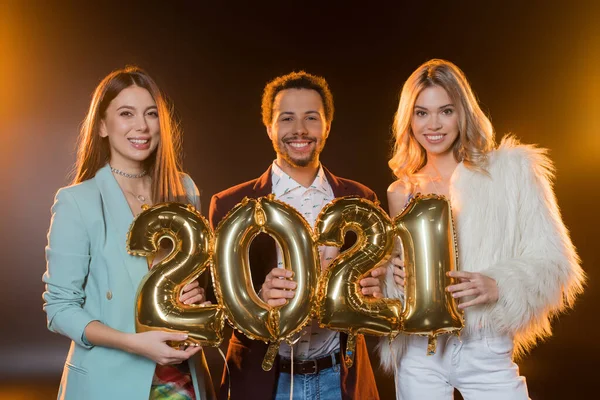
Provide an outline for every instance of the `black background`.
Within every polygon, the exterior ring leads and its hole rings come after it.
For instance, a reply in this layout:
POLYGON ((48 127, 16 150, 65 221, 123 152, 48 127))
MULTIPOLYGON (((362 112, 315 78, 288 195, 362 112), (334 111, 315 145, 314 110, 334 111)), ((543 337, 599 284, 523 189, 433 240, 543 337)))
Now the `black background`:
MULTIPOLYGON (((431 58, 447 58, 463 68, 500 137, 510 131, 523 141, 549 148, 559 171, 555 188, 563 216, 591 281, 573 311, 554 322, 554 335, 520 362, 521 371, 527 378, 532 399, 574 398, 593 384, 599 351, 597 311, 598 304, 596 234, 599 221, 597 208, 600 144, 600 51, 599 6, 593 1, 469 2, 395 2, 393 7, 380 2, 269 2, 221 2, 165 1, 144 3, 35 1, 0 1, 0 227, 1 258, 0 269, 0 397, 29 393, 26 398, 50 398, 55 395, 69 340, 47 332, 41 299, 44 250, 54 192, 68 183, 67 175, 74 161, 75 140, 95 85, 110 71, 130 63, 146 68, 172 100, 184 130, 185 167, 203 192, 203 210, 206 214, 211 194, 260 175, 275 157, 260 117, 260 96, 265 83, 276 76, 300 69, 326 77, 332 89, 336 108, 332 131, 321 161, 336 174, 362 182, 376 191, 385 208, 386 187, 394 180, 387 166, 390 149, 390 128, 402 83, 417 66, 431 58)), ((393 380, 376 371, 382 399, 393 398, 393 380)), ((222 364, 215 349, 207 350, 214 376, 220 377, 222 364)))

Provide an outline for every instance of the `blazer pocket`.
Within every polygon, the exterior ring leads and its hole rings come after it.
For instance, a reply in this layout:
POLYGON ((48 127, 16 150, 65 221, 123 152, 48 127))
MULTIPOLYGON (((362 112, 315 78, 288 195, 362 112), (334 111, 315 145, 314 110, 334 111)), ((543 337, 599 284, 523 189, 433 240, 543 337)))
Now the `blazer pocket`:
POLYGON ((89 372, 85 369, 79 366, 73 364, 69 362, 66 362, 65 365, 66 368, 71 371, 77 374, 83 375, 87 375, 88 373, 89 372))
POLYGON ((82 400, 89 399, 89 378, 87 370, 69 362, 66 362, 59 390, 58 398, 66 400, 82 400))

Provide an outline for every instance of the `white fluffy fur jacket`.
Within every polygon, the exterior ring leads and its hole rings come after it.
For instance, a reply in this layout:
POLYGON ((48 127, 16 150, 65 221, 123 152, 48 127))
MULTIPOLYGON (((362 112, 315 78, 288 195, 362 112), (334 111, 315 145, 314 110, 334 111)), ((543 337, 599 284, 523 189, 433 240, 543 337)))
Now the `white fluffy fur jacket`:
MULTIPOLYGON (((515 338, 515 354, 519 355, 528 350, 540 339, 551 335, 551 320, 554 315, 572 306, 575 298, 582 290, 585 277, 567 230, 563 224, 552 187, 553 167, 544 150, 520 144, 510 137, 503 140, 499 147, 489 155, 488 175, 467 169, 462 163, 458 165, 450 184, 451 201, 458 240, 459 270, 483 273, 496 280, 499 291, 499 299, 496 303, 470 307, 465 310, 465 327, 460 335, 478 332, 487 335, 507 334, 515 338)), ((382 366, 389 371, 400 359, 406 336, 400 335, 390 344, 386 337, 379 345, 382 366)), ((387 275, 385 289, 387 297, 400 298, 401 294, 393 280, 391 266, 387 275)))

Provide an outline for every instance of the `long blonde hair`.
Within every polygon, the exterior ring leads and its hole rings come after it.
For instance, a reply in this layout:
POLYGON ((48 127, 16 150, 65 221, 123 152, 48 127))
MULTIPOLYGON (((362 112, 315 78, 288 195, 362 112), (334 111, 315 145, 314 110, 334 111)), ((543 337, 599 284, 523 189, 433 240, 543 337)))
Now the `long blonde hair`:
POLYGON ((137 86, 148 91, 156 103, 158 112, 160 131, 160 140, 156 150, 145 162, 145 167, 148 171, 152 179, 152 196, 154 202, 163 202, 168 201, 187 202, 183 185, 181 179, 181 162, 180 158, 181 140, 181 133, 177 125, 173 120, 170 108, 164 96, 152 78, 140 68, 131 66, 112 72, 101 81, 94 92, 90 107, 79 133, 77 155, 73 184, 79 183, 94 177, 98 170, 104 166, 110 159, 110 150, 107 137, 101 137, 99 133, 100 123, 111 101, 123 90, 132 86, 137 86))
POLYGON ((412 187, 416 184, 415 175, 427 162, 426 150, 418 143, 412 131, 411 124, 416 100, 419 94, 428 87, 437 86, 444 88, 456 106, 459 117, 459 137, 453 145, 453 153, 456 160, 469 168, 486 173, 487 154, 495 148, 494 131, 491 122, 481 109, 464 73, 455 65, 449 61, 438 59, 433 59, 418 67, 409 77, 402 88, 398 109, 395 115, 393 129, 394 144, 392 156, 388 163, 396 177, 408 187, 412 187))

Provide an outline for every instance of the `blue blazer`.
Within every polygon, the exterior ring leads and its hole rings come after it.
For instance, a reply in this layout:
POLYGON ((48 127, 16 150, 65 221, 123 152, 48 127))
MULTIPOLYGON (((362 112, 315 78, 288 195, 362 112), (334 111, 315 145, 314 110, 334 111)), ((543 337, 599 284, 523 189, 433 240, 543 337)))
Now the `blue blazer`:
MULTIPOLYGON (((126 199, 107 164, 98 171, 95 177, 79 184, 59 189, 52 210, 52 218, 46 250, 47 268, 42 280, 46 283, 46 291, 43 295, 49 330, 69 337, 72 341, 63 372, 58 395, 59 399, 83 400, 128 399, 148 400, 152 379, 156 365, 152 360, 116 349, 92 345, 85 340, 84 330, 88 323, 95 320, 122 332, 135 332, 134 313, 135 298, 138 287, 148 268, 147 259, 129 255, 126 250, 126 238, 133 216, 126 199)), ((199 353, 195 358, 201 358, 189 362, 197 398, 201 400, 207 399, 206 388, 212 389, 212 385, 203 354, 199 353)), ((182 178, 188 198, 199 210, 199 193, 192 179, 184 174, 182 178)))

